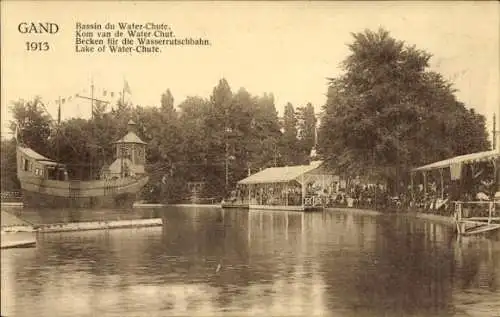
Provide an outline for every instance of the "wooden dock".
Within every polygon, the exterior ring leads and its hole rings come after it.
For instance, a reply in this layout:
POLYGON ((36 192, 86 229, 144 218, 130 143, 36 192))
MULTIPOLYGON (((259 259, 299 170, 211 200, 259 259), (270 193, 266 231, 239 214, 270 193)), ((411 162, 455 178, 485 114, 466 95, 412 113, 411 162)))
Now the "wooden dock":
POLYGON ((456 224, 457 233, 462 236, 470 236, 489 233, 497 231, 500 231, 500 203, 499 199, 494 201, 463 202, 459 201, 455 202, 455 211, 454 216, 456 224))
POLYGON ((151 219, 141 219, 125 220, 103 221, 76 222, 66 223, 46 224, 35 227, 36 232, 47 233, 66 232, 77 231, 100 230, 113 229, 132 228, 159 227, 163 225, 163 218, 153 218, 151 219))
MULTIPOLYGON (((41 233, 64 232, 77 231, 98 230, 102 230, 124 228, 134 228, 155 227, 159 227, 163 226, 163 218, 116 220, 93 221, 77 222, 56 223, 44 224, 31 224, 7 212, 2 211, 2 224, 1 228, 2 236, 2 243, 6 241, 5 237, 13 238, 15 234, 24 233, 41 233)), ((14 241, 16 239, 10 239, 14 241)))
POLYGON ((249 204, 248 203, 228 202, 222 202, 220 205, 221 208, 228 209, 247 209, 249 208, 249 204))
POLYGON ((311 211, 319 211, 323 210, 323 206, 316 206, 294 205, 260 205, 250 204, 249 207, 250 210, 265 210, 286 211, 298 211, 302 212, 311 211))
POLYGON ((9 241, 4 241, 3 237, 2 236, 0 248, 2 249, 19 248, 28 248, 35 247, 36 245, 36 239, 28 239, 9 241))

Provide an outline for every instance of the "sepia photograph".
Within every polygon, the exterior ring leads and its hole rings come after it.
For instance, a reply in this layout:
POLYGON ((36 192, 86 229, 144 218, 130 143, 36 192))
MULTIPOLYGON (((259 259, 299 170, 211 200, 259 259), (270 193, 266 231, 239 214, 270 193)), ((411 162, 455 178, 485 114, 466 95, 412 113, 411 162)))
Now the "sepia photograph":
POLYGON ((1 317, 62 316, 185 316, 500 317, 500 2, 490 1, 24 1, 5 0, 0 3, 1 107, 1 317))

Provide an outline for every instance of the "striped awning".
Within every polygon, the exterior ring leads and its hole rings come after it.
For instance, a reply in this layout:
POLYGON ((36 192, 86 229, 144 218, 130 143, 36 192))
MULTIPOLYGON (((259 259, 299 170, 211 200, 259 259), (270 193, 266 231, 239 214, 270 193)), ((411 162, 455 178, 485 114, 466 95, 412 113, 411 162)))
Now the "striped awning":
POLYGON ((458 156, 440 161, 429 164, 416 168, 412 169, 412 171, 425 171, 439 169, 448 168, 456 164, 467 164, 492 160, 500 157, 500 152, 497 150, 490 151, 486 151, 474 153, 458 156))

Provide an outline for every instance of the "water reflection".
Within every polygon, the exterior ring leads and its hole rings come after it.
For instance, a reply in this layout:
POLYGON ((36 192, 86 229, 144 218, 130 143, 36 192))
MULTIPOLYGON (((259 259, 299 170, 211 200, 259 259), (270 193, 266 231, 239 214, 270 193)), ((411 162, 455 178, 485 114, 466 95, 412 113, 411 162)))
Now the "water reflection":
POLYGON ((472 314, 477 311, 496 312, 499 308, 499 291, 500 247, 498 242, 482 239, 456 240, 451 228, 424 221, 394 216, 378 216, 328 212, 318 213, 230 210, 179 207, 153 211, 142 211, 143 215, 164 217, 164 227, 152 228, 38 235, 37 249, 2 251, 2 315, 13 316, 49 315, 72 316, 104 315, 108 316, 167 315, 319 315, 342 316, 442 316, 460 314, 472 314), (471 294, 476 297, 474 301, 467 301, 471 294))

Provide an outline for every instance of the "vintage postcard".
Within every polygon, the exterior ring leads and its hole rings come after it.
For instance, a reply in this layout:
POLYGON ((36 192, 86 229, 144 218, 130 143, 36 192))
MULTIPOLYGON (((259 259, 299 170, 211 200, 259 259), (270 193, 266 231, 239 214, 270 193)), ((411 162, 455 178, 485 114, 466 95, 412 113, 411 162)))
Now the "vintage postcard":
POLYGON ((405 1, 401 2, 325 1, 1 1, 1 316, 500 316, 500 4, 494 1, 405 1))

